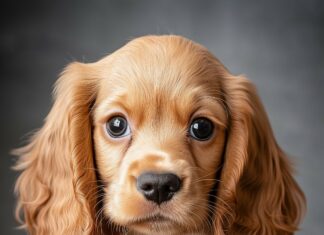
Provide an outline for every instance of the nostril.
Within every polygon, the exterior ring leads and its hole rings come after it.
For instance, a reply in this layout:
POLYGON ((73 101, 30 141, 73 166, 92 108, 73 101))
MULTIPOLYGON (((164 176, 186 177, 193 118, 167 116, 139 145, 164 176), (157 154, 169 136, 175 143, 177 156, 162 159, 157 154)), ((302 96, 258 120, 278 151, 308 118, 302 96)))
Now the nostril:
POLYGON ((140 187, 141 189, 145 191, 149 191, 153 190, 153 185, 149 183, 144 183, 146 184, 142 184, 140 187))
POLYGON ((180 187, 180 183, 176 183, 175 185, 172 185, 168 187, 168 190, 171 192, 177 192, 178 191, 180 187))
POLYGON ((178 191, 179 191, 181 185, 181 181, 179 177, 173 174, 166 174, 161 181, 162 190, 167 192, 174 193, 178 191))
POLYGON ((144 173, 146 174, 141 174, 137 179, 137 187, 138 191, 142 193, 146 198, 156 198, 157 196, 158 181, 158 179, 154 174, 148 173, 144 173))

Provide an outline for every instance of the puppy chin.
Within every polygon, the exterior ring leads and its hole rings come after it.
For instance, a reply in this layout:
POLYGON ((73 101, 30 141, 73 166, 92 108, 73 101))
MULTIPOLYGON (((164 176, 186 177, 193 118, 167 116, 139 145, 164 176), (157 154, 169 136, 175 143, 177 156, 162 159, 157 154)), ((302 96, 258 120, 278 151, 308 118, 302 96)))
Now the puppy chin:
POLYGON ((188 235, 210 235, 210 233, 201 231, 199 232, 194 232, 186 231, 186 228, 179 226, 179 225, 166 222, 158 222, 160 223, 138 224, 130 226, 127 234, 136 235, 188 235))
POLYGON ((135 234, 155 235, 170 234, 179 234, 179 232, 180 226, 176 224, 176 223, 168 219, 158 216, 154 217, 152 217, 144 220, 140 220, 136 222, 131 223, 128 227, 130 231, 131 231, 135 234))

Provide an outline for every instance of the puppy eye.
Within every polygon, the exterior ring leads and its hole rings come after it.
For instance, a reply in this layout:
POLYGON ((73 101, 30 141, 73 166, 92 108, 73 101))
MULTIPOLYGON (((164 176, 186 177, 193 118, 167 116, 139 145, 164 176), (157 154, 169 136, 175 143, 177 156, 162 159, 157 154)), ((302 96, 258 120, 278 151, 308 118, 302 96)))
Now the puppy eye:
POLYGON ((126 136, 130 134, 130 129, 126 119, 124 117, 118 116, 114 116, 116 117, 112 117, 106 124, 106 128, 109 135, 114 138, 120 138, 126 136))
POLYGON ((190 126, 189 133, 191 137, 200 141, 205 141, 209 139, 212 136, 214 127, 213 123, 208 119, 206 118, 198 118, 194 120, 193 121, 190 126))

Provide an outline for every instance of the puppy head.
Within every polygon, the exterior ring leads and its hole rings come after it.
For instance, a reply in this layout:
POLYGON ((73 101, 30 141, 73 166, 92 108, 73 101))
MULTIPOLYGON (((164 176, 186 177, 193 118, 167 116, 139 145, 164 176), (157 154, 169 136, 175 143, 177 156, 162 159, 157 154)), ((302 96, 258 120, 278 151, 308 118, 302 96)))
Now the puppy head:
POLYGON ((54 104, 43 126, 31 139, 29 144, 15 152, 20 158, 15 168, 22 171, 17 181, 16 190, 18 197, 17 215, 23 210, 26 228, 33 234, 99 234, 107 228, 103 220, 107 219, 112 230, 118 226, 140 234, 290 234, 297 229, 304 207, 304 196, 291 174, 292 170, 286 157, 275 141, 265 112, 253 85, 246 78, 232 76, 219 61, 200 45, 178 36, 150 36, 133 40, 116 52, 95 63, 88 64, 74 63, 68 66, 56 84, 54 104))
POLYGON ((203 48, 181 37, 150 37, 134 40, 112 55, 100 62, 105 65, 94 110, 94 138, 97 166, 105 187, 104 212, 114 223, 145 233, 172 231, 172 232, 195 231, 206 222, 208 214, 208 194, 213 187, 216 170, 220 166, 225 141, 226 113, 224 106, 224 98, 216 75, 225 72, 217 69, 221 65, 203 48))

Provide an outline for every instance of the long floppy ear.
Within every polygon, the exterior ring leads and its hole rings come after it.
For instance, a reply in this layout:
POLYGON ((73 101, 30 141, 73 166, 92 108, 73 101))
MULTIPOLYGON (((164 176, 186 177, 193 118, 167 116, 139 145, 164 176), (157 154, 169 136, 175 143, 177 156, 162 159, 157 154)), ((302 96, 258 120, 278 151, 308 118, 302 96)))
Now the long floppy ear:
POLYGON ((92 65, 73 63, 67 67, 58 80, 54 92, 55 102, 42 128, 33 135, 28 145, 14 151, 14 154, 21 157, 14 169, 22 171, 17 181, 15 189, 18 196, 18 203, 15 215, 19 218, 22 213, 24 217, 23 226, 32 234, 54 234, 92 234, 95 228, 94 222, 95 206, 96 177, 94 172, 90 112, 91 106, 95 100, 98 83, 97 79, 92 72, 92 65))
POLYGON ((215 222, 215 227, 224 231, 218 233, 233 234, 291 234, 298 229, 298 225, 304 212, 305 206, 305 199, 303 193, 293 178, 291 164, 276 142, 274 137, 265 111, 258 96, 255 88, 248 80, 243 77, 235 77, 228 74, 224 80, 223 87, 226 101, 229 111, 230 121, 230 125, 223 168, 218 195, 219 198, 217 210, 218 218, 215 222))

